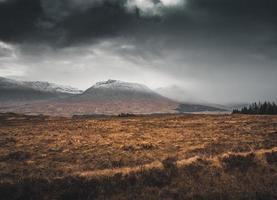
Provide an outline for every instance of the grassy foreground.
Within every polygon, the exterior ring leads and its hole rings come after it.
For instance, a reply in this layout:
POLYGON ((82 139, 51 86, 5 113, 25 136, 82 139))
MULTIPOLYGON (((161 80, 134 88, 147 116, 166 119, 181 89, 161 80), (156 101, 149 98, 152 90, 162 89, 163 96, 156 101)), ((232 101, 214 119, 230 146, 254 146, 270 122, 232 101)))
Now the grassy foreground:
POLYGON ((38 116, 37 117, 1 114, 0 122, 0 199, 277 199, 277 116, 215 115, 174 115, 129 117, 123 118, 115 117, 99 119, 80 119, 58 118, 38 116))

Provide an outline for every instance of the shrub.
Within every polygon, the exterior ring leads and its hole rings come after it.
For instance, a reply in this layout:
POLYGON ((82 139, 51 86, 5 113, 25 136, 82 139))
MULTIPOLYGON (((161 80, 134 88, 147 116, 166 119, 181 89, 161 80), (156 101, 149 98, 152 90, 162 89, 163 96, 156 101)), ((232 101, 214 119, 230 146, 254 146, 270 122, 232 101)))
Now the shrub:
POLYGON ((126 145, 122 145, 121 148, 122 150, 127 151, 135 151, 136 149, 136 147, 132 145, 124 144, 126 145))
POLYGON ((184 169, 187 173, 193 176, 197 176, 199 172, 200 172, 212 163, 208 161, 200 158, 197 159, 197 160, 185 166, 184 169))
POLYGON ((148 150, 153 149, 156 147, 154 144, 145 142, 140 144, 139 143, 139 148, 144 150, 148 150))
POLYGON ((277 165, 277 152, 276 151, 272 151, 272 152, 265 153, 266 161, 267 159, 268 164, 273 165, 277 165))
POLYGON ((165 170, 169 170, 176 169, 177 166, 176 165, 177 158, 175 157, 167 157, 166 159, 162 160, 163 168, 164 166, 165 170))
POLYGON ((255 158, 255 155, 252 153, 245 155, 233 154, 229 154, 229 155, 224 157, 221 159, 223 167, 228 170, 230 170, 237 169, 242 171, 246 171, 250 168, 252 167, 256 167, 257 165, 255 158))
POLYGON ((5 161, 23 161, 29 159, 31 156, 32 155, 28 152, 21 151, 18 151, 10 153, 9 154, 1 158, 0 160, 5 161))

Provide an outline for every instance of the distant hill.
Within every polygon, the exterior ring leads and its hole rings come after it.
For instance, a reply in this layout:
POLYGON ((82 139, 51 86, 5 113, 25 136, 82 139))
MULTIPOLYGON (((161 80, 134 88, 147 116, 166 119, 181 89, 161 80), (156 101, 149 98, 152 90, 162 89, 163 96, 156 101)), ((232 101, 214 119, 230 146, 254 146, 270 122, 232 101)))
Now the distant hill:
POLYGON ((223 112, 228 111, 228 110, 220 108, 210 106, 194 104, 187 104, 183 103, 179 105, 176 109, 178 112, 183 113, 187 113, 204 112, 223 112))
POLYGON ((82 91, 69 87, 46 82, 32 82, 18 81, 1 77, 0 78, 0 102, 26 102, 42 100, 46 100, 58 98, 62 98, 66 97, 71 96, 75 94, 81 93, 82 91))

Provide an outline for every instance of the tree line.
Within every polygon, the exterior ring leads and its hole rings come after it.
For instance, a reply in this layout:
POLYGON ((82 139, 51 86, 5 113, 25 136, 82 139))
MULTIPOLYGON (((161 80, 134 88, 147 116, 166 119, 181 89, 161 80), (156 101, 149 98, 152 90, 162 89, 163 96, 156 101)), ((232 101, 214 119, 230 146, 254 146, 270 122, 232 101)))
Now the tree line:
POLYGON ((235 109, 233 110, 233 114, 239 113, 240 114, 261 114, 272 115, 276 115, 277 113, 277 104, 274 102, 268 102, 260 103, 262 102, 256 103, 257 102, 253 103, 248 106, 246 106, 240 109, 235 109))

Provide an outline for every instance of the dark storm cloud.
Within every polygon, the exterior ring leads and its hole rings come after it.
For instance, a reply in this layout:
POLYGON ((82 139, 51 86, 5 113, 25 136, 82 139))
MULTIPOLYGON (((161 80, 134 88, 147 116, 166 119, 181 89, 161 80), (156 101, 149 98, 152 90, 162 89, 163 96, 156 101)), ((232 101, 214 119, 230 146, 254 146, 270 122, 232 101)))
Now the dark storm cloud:
POLYGON ((84 0, 80 1, 74 0, 58 0, 54 1, 42 0, 8 0, 0 3, 0 39, 6 41, 27 40, 61 43, 73 43, 102 38, 119 36, 129 38, 136 40, 144 40, 154 36, 169 37, 173 37, 172 45, 183 43, 191 41, 191 37, 197 39, 197 38, 204 39, 209 42, 216 37, 220 39, 243 40, 247 39, 249 30, 254 32, 254 34, 268 32, 276 34, 277 18, 276 14, 277 4, 275 0, 196 0, 187 0, 185 4, 177 7, 171 6, 167 7, 163 6, 161 1, 147 1, 159 6, 149 8, 145 12, 151 12, 151 10, 159 8, 160 15, 156 13, 143 16, 144 8, 133 0, 133 4, 138 6, 129 11, 128 7, 130 0, 84 0))
POLYGON ((67 42, 72 43, 85 40, 92 39, 96 39, 110 37, 114 37, 120 35, 124 36, 127 32, 124 31, 129 30, 136 25, 137 21, 136 16, 130 13, 127 13, 124 8, 120 5, 114 3, 106 2, 106 3, 94 6, 88 9, 84 12, 78 12, 71 15, 63 20, 57 24, 57 27, 66 30, 67 36, 67 42))
POLYGON ((110 0, 102 1, 93 0, 91 1, 59 0, 55 1, 40 0, 8 0, 0 3, 0 40, 7 41, 16 41, 41 42, 48 43, 51 45, 55 44, 72 43, 79 41, 81 42, 87 39, 103 38, 108 36, 112 37, 124 32, 125 30, 135 26, 137 21, 137 17, 136 13, 132 13, 127 11, 124 6, 124 2, 110 0))
POLYGON ((0 2, 0 40, 8 41, 12 41, 22 39, 28 37, 36 31, 36 21, 42 14, 42 10, 39 1, 35 0, 8 0, 0 2))

